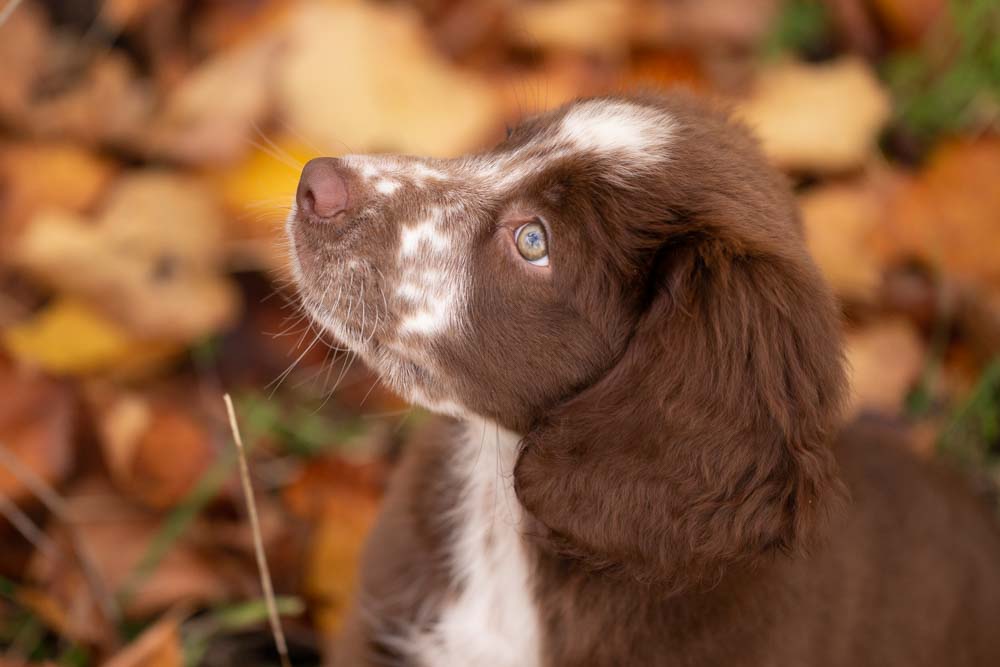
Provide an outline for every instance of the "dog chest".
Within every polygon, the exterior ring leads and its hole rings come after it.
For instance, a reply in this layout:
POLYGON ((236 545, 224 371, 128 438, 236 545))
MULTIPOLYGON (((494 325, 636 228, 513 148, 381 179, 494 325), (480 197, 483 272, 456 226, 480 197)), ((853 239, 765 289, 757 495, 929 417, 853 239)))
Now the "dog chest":
POLYGON ((422 665, 447 666, 489 665, 495 667, 532 667, 540 664, 539 619, 531 588, 529 560, 521 536, 523 514, 513 489, 513 468, 520 438, 490 422, 477 420, 467 425, 460 452, 456 458, 457 473, 465 488, 456 508, 456 534, 451 549, 452 568, 455 578, 455 593, 448 597, 434 624, 414 637, 414 652, 422 665))

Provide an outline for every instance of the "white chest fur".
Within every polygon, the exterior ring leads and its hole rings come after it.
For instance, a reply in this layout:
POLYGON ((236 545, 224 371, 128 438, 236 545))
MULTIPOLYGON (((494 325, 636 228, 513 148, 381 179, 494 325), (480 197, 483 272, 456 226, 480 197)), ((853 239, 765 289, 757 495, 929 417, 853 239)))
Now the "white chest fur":
POLYGON ((539 621, 531 590, 529 565, 521 535, 522 511, 513 489, 513 469, 520 437, 488 421, 476 420, 467 423, 465 443, 456 461, 457 471, 466 488, 461 502, 456 509, 458 530, 452 553, 459 593, 446 604, 433 627, 414 638, 413 648, 419 663, 428 667, 536 667, 540 662, 539 621))

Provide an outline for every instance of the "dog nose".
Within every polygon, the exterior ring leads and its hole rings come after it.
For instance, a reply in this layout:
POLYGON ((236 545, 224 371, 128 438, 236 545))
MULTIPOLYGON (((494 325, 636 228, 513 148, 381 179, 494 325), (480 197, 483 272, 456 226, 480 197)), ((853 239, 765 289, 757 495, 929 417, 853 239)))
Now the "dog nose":
POLYGON ((309 161, 302 170, 296 194, 296 202, 298 209, 310 218, 327 220, 347 209, 349 197, 348 185, 337 166, 337 160, 333 158, 316 158, 309 161))

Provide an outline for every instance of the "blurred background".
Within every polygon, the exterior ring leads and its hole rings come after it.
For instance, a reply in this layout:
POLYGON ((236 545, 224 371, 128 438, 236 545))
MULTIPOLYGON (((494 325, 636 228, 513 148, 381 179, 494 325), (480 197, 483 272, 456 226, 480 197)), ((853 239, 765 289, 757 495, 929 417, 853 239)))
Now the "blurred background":
POLYGON ((447 157, 490 145, 521 117, 587 94, 682 85, 725 100, 758 133, 769 157, 796 185, 811 249, 841 300, 853 385, 852 414, 873 413, 907 434, 915 453, 960 465, 987 494, 1000 477, 1000 4, 994 0, 421 0, 417 1, 173 0, 0 0, 0 665, 275 665, 222 396, 231 391, 250 454, 265 545, 295 665, 315 665, 348 600, 360 548, 398 449, 426 417, 385 390, 361 364, 333 351, 296 308, 281 230, 302 164, 313 155, 386 151, 447 157))

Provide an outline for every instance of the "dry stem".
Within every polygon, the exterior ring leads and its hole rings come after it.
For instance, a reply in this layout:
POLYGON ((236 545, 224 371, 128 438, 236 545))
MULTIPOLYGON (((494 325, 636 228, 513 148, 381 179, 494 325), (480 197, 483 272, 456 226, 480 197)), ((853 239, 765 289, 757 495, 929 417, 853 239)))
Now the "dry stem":
POLYGON ((291 667, 285 638, 279 618, 271 579, 264 549, 254 495, 244 448, 237 422, 234 407, 230 396, 227 392, 224 397, 230 424, 238 454, 240 475, 252 531, 256 558, 270 623, 282 667, 291 667))

